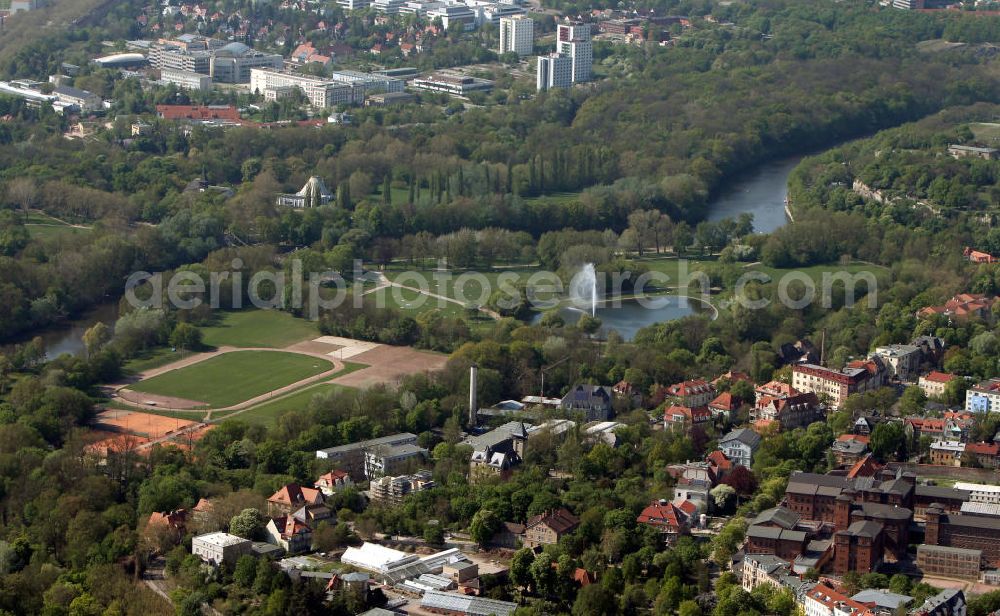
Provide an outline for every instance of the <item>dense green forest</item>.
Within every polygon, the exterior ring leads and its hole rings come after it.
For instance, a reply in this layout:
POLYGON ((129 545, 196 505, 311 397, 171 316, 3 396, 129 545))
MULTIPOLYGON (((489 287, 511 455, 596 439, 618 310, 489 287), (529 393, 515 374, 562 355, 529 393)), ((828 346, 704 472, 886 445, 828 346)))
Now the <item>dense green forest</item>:
MULTIPOLYGON (((639 209, 660 209, 675 221, 698 222, 708 197, 733 174, 767 158, 811 149, 920 117, 946 106, 996 98, 995 67, 972 47, 933 55, 914 52, 917 41, 944 36, 977 40, 965 17, 875 10, 857 3, 834 7, 766 2, 719 7, 717 16, 733 20, 734 28, 702 22, 673 49, 614 48, 605 60, 622 72, 588 88, 548 93, 526 100, 518 98, 427 123, 389 130, 372 118, 351 127, 222 130, 198 128, 188 137, 170 123, 157 123, 151 135, 131 140, 125 118, 98 140, 65 142, 59 121, 9 103, 16 119, 4 125, 9 145, 0 150, 0 176, 9 209, 38 209, 71 222, 95 224, 94 232, 57 245, 41 240, 25 243, 21 231, 7 231, 2 253, 14 260, 0 271, 0 336, 7 337, 65 318, 105 296, 115 295, 126 270, 167 268, 200 260, 234 236, 242 241, 315 247, 329 264, 338 265, 347 257, 394 257, 390 240, 425 232, 437 235, 468 228, 500 227, 536 235, 561 228, 624 230, 629 213, 639 209), (299 215, 274 209, 273 193, 298 188, 311 173, 321 175, 338 193, 336 205, 299 215), (210 183, 237 186, 237 196, 225 203, 204 194, 181 194, 188 182, 204 173, 210 183), (548 193, 575 191, 573 198, 547 199, 548 193)), ((145 96, 127 80, 115 87, 115 99, 145 96)), ((5 229, 17 226, 17 217, 4 219, 5 229)))

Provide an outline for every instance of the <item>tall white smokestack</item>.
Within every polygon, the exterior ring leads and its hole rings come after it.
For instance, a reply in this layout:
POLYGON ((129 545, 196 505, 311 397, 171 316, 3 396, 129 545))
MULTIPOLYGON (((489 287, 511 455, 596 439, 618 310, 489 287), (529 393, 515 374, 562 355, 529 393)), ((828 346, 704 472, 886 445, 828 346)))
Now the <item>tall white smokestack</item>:
POLYGON ((478 402, 477 398, 478 376, 478 367, 475 363, 470 366, 469 387, 469 423, 470 427, 476 426, 478 422, 478 402))

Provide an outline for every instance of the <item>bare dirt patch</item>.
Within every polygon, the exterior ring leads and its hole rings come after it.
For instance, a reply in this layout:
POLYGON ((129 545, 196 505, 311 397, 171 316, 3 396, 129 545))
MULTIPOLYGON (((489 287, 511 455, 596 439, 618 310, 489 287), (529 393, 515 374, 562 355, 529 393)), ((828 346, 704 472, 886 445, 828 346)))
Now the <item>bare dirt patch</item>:
POLYGON ((187 410, 203 408, 207 406, 205 402, 170 396, 132 391, 127 388, 117 390, 117 396, 125 401, 149 406, 153 406, 169 410, 187 410))
POLYGON ((191 421, 135 411, 115 410, 109 409, 101 412, 97 417, 95 424, 98 429, 121 433, 129 433, 153 439, 158 439, 175 433, 195 423, 191 421))
POLYGON ((294 344, 282 350, 293 352, 321 355, 327 355, 338 350, 343 347, 338 345, 321 342, 314 340, 308 340, 294 344))
POLYGON ((370 365, 368 367, 334 379, 330 382, 359 389, 377 384, 396 384, 406 375, 440 370, 447 362, 447 356, 406 347, 381 345, 375 348, 353 356, 350 361, 370 365))

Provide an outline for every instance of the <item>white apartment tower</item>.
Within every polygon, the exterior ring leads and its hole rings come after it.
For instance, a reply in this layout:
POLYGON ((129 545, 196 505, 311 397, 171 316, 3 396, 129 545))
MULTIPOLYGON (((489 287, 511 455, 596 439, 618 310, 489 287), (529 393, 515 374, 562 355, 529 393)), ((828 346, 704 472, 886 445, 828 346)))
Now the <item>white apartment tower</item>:
POLYGON ((556 50, 559 54, 570 58, 572 62, 572 79, 573 83, 591 80, 592 70, 593 53, 590 24, 578 24, 576 25, 559 25, 557 32, 557 46, 556 50))
POLYGON ((536 81, 536 90, 542 91, 554 88, 562 88, 569 87, 572 83, 572 77, 573 63, 570 57, 559 54, 551 54, 547 56, 539 56, 537 60, 536 81))
POLYGON ((534 21, 529 17, 522 15, 508 17, 501 17, 500 22, 500 44, 499 53, 515 52, 521 56, 529 55, 533 52, 534 29, 534 21))

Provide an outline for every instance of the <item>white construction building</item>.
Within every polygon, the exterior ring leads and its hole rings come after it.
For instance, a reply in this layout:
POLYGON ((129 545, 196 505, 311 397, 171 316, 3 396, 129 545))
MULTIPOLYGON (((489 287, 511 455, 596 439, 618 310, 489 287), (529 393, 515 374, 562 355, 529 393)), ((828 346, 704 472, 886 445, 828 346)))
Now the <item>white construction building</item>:
POLYGON ((534 45, 534 21, 526 16, 520 15, 511 17, 504 17, 500 19, 500 43, 499 54, 514 52, 521 56, 531 55, 534 45))

